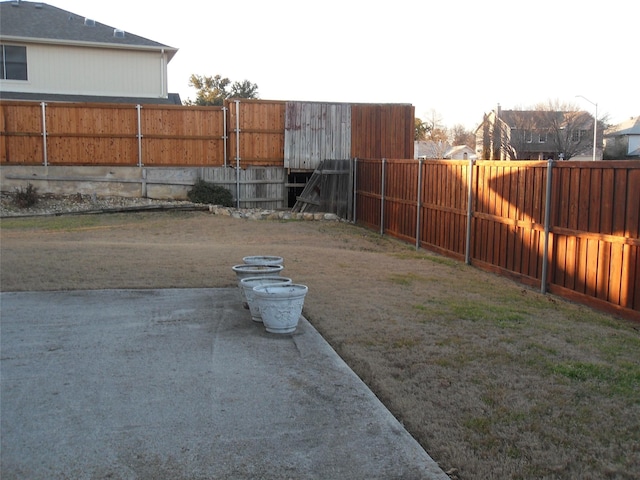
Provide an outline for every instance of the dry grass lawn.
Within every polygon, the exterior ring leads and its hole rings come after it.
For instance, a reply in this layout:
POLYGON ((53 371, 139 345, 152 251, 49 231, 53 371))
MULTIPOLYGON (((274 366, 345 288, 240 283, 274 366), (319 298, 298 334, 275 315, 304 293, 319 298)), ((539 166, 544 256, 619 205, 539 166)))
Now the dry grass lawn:
POLYGON ((283 274, 310 287, 303 313, 453 479, 640 479, 640 326, 522 286, 508 280, 345 223, 241 220, 198 212, 165 212, 13 219, 1 220, 0 282, 2 291, 79 289, 199 287, 228 287, 237 283, 230 267, 247 255, 280 255, 286 259, 283 274))

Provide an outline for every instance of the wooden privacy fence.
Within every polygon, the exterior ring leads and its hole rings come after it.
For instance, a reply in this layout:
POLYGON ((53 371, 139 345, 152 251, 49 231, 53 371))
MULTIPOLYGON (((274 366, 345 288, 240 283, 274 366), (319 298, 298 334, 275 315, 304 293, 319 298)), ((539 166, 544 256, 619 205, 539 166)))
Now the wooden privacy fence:
POLYGON ((372 160, 357 159, 355 171, 355 219, 358 223, 423 247, 511 277, 541 289, 634 319, 640 319, 640 162, 531 162, 372 160))
POLYGON ((226 158, 226 110, 222 107, 183 108, 179 106, 64 103, 0 102, 0 164, 78 165, 147 166, 224 166, 226 158))
POLYGON ((154 105, 26 102, 0 101, 0 163, 11 165, 143 166, 158 167, 176 166, 193 167, 231 166, 237 168, 277 166, 295 171, 313 171, 322 160, 361 157, 378 157, 413 158, 414 107, 407 104, 361 104, 232 99, 225 101, 224 107, 205 107, 154 105))

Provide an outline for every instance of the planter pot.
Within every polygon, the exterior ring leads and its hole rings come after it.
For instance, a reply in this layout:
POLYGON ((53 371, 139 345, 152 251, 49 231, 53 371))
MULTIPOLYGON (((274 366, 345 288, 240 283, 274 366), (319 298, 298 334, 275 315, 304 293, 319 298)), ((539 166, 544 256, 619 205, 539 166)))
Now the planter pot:
POLYGON ((281 265, 259 265, 244 264, 240 265, 236 265, 232 267, 233 271, 235 272, 239 283, 242 278, 254 277, 259 276, 270 276, 279 275, 284 267, 281 265))
POLYGON ((281 334, 292 333, 297 327, 303 307, 305 297, 308 291, 308 287, 304 285, 294 284, 285 286, 275 285, 267 285, 257 286, 253 289, 258 306, 265 328, 267 332, 281 334))
POLYGON ((292 280, 289 278, 277 276, 261 276, 259 277, 249 277, 241 279, 240 282, 251 313, 252 320, 256 322, 262 322, 259 306, 255 298, 254 287, 264 285, 288 285, 292 284, 292 280))
POLYGON ((247 256, 242 258, 245 264, 260 265, 282 265, 284 261, 283 257, 277 256, 247 256))

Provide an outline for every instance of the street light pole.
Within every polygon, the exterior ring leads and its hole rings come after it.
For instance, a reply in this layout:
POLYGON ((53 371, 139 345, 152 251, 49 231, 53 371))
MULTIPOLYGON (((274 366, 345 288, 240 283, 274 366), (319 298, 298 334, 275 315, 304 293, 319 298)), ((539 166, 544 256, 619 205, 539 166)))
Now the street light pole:
POLYGON ((592 160, 596 162, 596 153, 597 131, 597 107, 598 107, 597 103, 591 101, 585 97, 581 95, 576 95, 576 97, 578 97, 582 98, 588 102, 595 106, 594 126, 593 147, 593 155, 592 160))

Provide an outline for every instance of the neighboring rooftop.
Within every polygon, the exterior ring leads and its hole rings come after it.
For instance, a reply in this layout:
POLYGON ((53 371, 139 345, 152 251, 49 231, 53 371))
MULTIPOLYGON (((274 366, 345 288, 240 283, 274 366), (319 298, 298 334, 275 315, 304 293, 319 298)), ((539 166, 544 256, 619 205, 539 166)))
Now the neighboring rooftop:
POLYGON ((53 6, 42 2, 32 2, 12 0, 0 2, 0 38, 5 39, 28 41, 46 41, 76 44, 93 44, 116 45, 134 47, 148 47, 166 50, 170 58, 176 53, 177 49, 143 37, 122 30, 53 6))
POLYGON ((632 118, 617 125, 611 127, 606 130, 605 133, 606 136, 636 135, 640 135, 640 116, 632 118))

